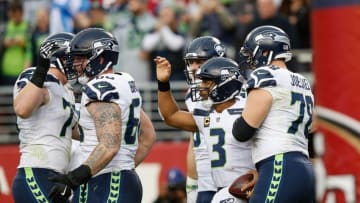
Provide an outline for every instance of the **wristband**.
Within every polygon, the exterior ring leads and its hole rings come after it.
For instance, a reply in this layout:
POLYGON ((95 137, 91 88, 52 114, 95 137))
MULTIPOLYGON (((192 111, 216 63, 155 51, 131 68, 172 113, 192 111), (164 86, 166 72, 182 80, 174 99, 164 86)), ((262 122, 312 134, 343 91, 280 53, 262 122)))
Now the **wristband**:
POLYGON ((35 71, 30 80, 33 84, 40 88, 42 88, 43 87, 46 75, 46 73, 44 74, 45 73, 41 73, 37 71, 35 71))
POLYGON ((42 88, 44 84, 46 77, 50 64, 50 63, 49 59, 46 59, 39 57, 38 64, 38 66, 35 70, 33 74, 31 79, 30 80, 33 84, 40 88, 42 88))
POLYGON ((162 92, 165 92, 170 90, 170 85, 169 81, 165 82, 162 82, 158 80, 158 90, 162 92))

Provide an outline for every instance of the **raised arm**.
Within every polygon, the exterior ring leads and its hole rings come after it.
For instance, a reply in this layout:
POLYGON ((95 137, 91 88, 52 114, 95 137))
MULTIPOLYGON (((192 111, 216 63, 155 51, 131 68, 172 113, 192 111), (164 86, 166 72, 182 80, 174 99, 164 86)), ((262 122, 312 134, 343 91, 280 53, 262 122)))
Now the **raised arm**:
MULTIPOLYGON (((46 77, 48 71, 50 67, 50 61, 49 59, 53 53, 55 49, 54 48, 55 44, 52 42, 45 42, 41 44, 39 52, 38 61, 38 65, 32 75, 29 82, 23 87, 15 97, 13 105, 16 115, 22 118, 27 118, 31 116, 34 110, 38 109, 41 105, 46 104, 49 100, 49 94, 46 88, 43 88, 46 77)), ((26 77, 27 72, 25 71, 18 78, 26 77)))
POLYGON ((44 104, 49 100, 49 94, 46 88, 40 88, 30 82, 28 82, 24 88, 18 93, 14 99, 13 107, 16 114, 18 116, 22 118, 27 118, 31 116, 34 111, 44 104))
POLYGON ((156 135, 154 127, 151 121, 147 115, 143 110, 141 110, 140 121, 140 128, 139 141, 139 145, 134 159, 135 161, 135 166, 138 166, 146 157, 147 156, 156 140, 156 135))
POLYGON ((166 124, 183 130, 192 131, 198 131, 195 121, 192 116, 192 114, 186 111, 181 111, 178 106, 170 90, 169 80, 171 73, 171 65, 167 59, 162 57, 157 57, 153 60, 156 62, 157 69, 158 89, 158 105, 160 113, 164 120, 166 124))

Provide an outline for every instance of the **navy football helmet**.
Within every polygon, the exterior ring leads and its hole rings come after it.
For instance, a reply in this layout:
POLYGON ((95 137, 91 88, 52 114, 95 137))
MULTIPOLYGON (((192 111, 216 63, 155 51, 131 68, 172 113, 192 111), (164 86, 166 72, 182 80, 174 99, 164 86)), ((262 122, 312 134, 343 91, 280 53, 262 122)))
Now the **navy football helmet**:
POLYGON ((220 40, 214 37, 208 36, 202 36, 192 40, 186 49, 185 52, 184 60, 186 65, 185 74, 187 81, 189 85, 195 84, 195 80, 194 76, 195 72, 194 70, 191 70, 191 66, 192 60, 201 60, 205 61, 213 57, 221 57, 225 56, 225 51, 226 51, 225 47, 220 41, 220 40))
POLYGON ((208 96, 214 104, 221 103, 225 102, 233 98, 239 94, 242 86, 245 82, 244 76, 245 72, 240 69, 237 63, 231 59, 223 57, 216 57, 210 59, 200 66, 195 75, 195 76, 201 80, 209 80, 214 82, 214 86, 210 88, 208 87, 202 87, 198 84, 191 87, 191 96, 193 101, 199 101, 209 99, 207 98, 202 98, 200 94, 201 91, 208 91, 208 96))
POLYGON ((61 32, 48 36, 42 43, 42 44, 51 43, 55 43, 55 44, 52 49, 53 49, 52 54, 50 58, 50 63, 57 68, 65 75, 68 80, 72 79, 76 73, 72 68, 71 64, 68 62, 72 60, 68 51, 69 45, 74 36, 74 34, 66 32, 61 32))
MULTIPOLYGON (((119 51, 118 41, 116 39, 111 33, 107 32, 103 29, 99 28, 88 28, 78 32, 70 43, 70 54, 74 57, 78 56, 83 57, 87 57, 88 61, 87 65, 84 71, 85 77, 91 78, 105 71, 110 67, 117 64, 118 59, 119 51), (104 60, 101 59, 102 56, 104 60)), ((75 66, 78 64, 74 64, 75 66)))
POLYGON ((289 37, 283 30, 277 27, 273 26, 265 25, 266 26, 261 26, 254 29, 247 35, 243 45, 240 51, 240 57, 245 60, 248 65, 255 68, 266 65, 270 64, 272 60, 277 59, 284 59, 285 62, 290 61, 292 57, 290 42, 289 37))

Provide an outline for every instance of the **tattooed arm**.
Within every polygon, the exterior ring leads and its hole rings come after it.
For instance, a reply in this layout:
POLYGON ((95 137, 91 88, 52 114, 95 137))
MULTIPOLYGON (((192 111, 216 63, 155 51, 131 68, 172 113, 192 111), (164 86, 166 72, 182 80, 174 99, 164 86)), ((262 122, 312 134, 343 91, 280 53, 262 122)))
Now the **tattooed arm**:
POLYGON ((151 121, 147 115, 143 110, 141 110, 140 121, 140 125, 139 144, 138 149, 135 156, 134 161, 135 159, 135 167, 139 165, 146 157, 147 155, 150 151, 152 147, 155 142, 156 138, 155 130, 151 121))
POLYGON ((121 122, 121 110, 119 106, 115 103, 103 102, 91 102, 87 107, 88 112, 90 113, 94 121, 96 130, 96 134, 99 142, 90 155, 84 163, 84 164, 89 166, 91 170, 91 174, 93 175, 97 173, 105 167, 112 159, 116 155, 120 148, 122 131, 121 130, 122 123, 121 122))

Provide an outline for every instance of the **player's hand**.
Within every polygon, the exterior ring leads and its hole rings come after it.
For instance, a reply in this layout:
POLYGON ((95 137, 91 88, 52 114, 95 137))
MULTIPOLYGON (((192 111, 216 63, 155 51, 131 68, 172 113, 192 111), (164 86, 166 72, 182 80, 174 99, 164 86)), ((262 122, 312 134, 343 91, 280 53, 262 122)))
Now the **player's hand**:
POLYGON ((73 190, 80 185, 86 183, 91 177, 91 170, 89 166, 84 164, 82 165, 81 165, 77 168, 67 174, 58 174, 49 178, 49 182, 50 181, 55 183, 51 190, 49 194, 49 199, 53 200, 54 201, 58 200, 61 201, 68 198, 71 194, 71 189, 73 190))
POLYGON ((50 59, 55 52, 59 49, 58 43, 54 41, 50 42, 46 42, 45 40, 40 46, 38 60, 38 64, 37 69, 40 69, 40 71, 45 72, 47 72, 50 66, 50 59))
POLYGON ((253 179, 249 182, 243 185, 244 186, 240 189, 243 191, 247 191, 247 198, 249 199, 251 196, 253 192, 254 188, 255 185, 258 179, 258 172, 255 170, 250 170, 246 173, 248 174, 252 174, 253 175, 253 179))
POLYGON ((157 56, 154 60, 156 64, 156 70, 157 80, 158 80, 162 82, 168 82, 171 74, 171 65, 167 59, 163 57, 157 56))
POLYGON ((54 53, 59 48, 56 42, 48 42, 44 41, 40 46, 40 48, 38 54, 38 59, 37 57, 38 64, 35 71, 32 76, 30 80, 33 84, 40 88, 42 88, 46 79, 46 76, 48 71, 50 67, 50 58, 54 53))
POLYGON ((53 41, 47 42, 46 41, 44 42, 40 45, 39 54, 40 57, 46 59, 50 59, 51 57, 54 53, 54 52, 58 50, 59 46, 57 42, 53 41))
POLYGON ((52 202, 57 203, 65 203, 69 201, 69 197, 70 197, 72 192, 70 188, 66 185, 62 183, 55 183, 53 187, 51 189, 48 197, 52 202))
POLYGON ((67 202, 71 194, 71 188, 75 187, 74 186, 72 182, 69 178, 68 175, 60 174, 59 174, 49 178, 49 181, 54 182, 54 186, 51 188, 48 198, 54 202, 59 203, 67 202))

